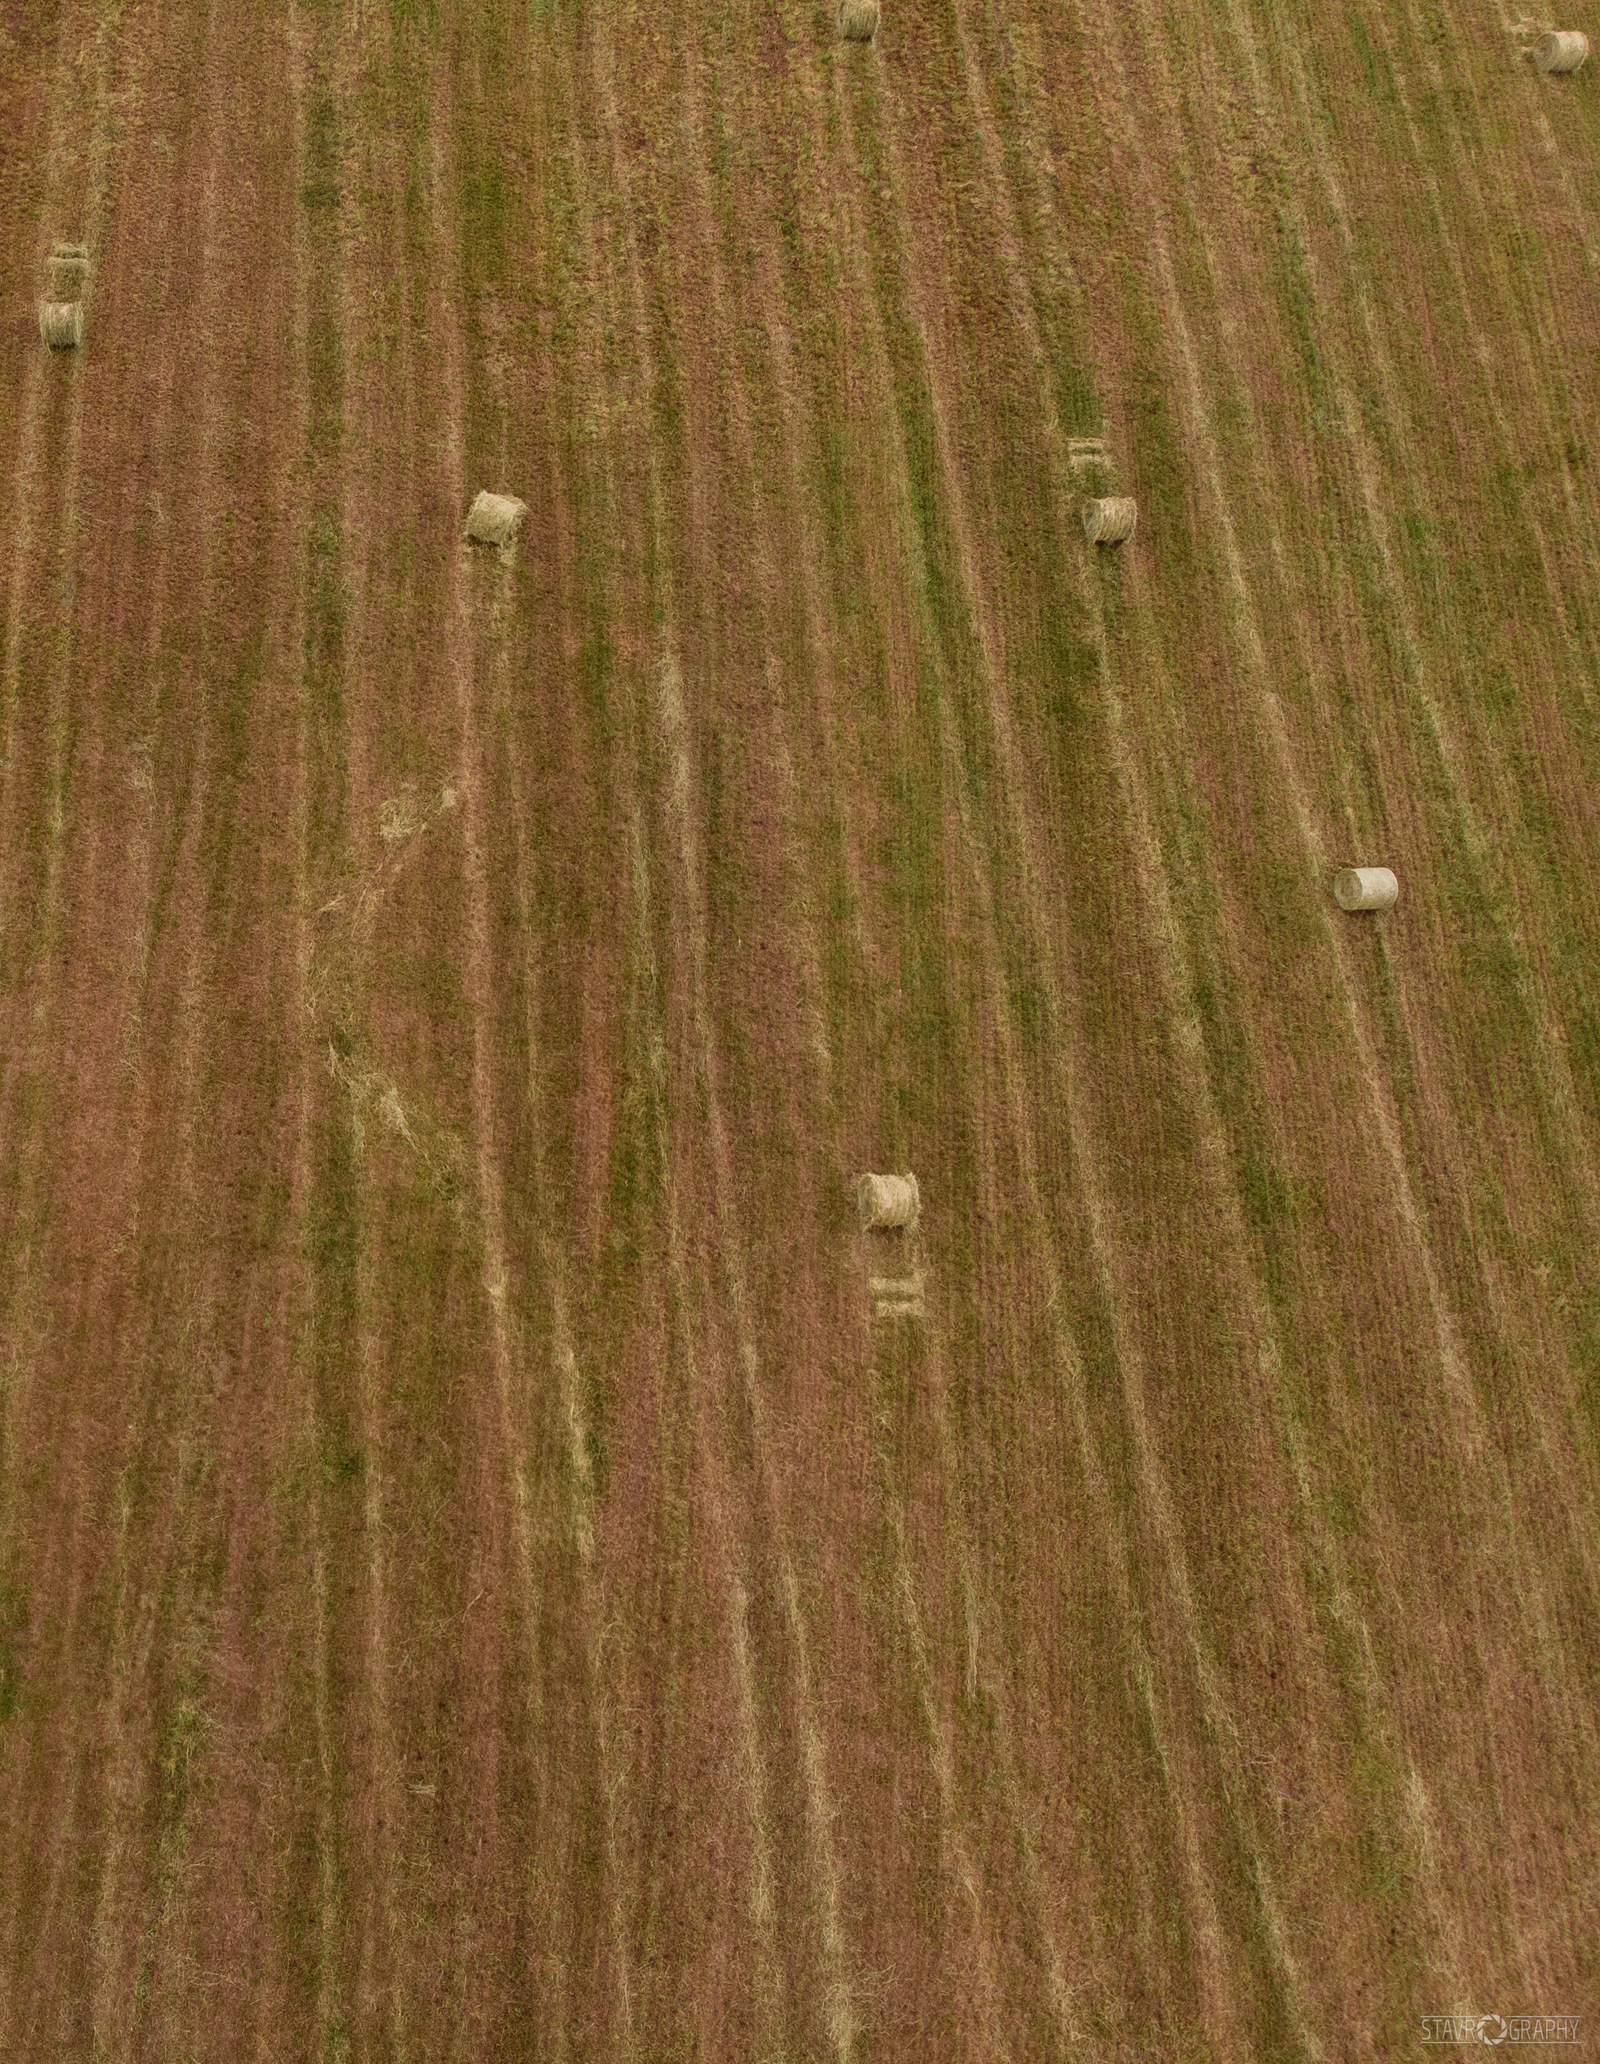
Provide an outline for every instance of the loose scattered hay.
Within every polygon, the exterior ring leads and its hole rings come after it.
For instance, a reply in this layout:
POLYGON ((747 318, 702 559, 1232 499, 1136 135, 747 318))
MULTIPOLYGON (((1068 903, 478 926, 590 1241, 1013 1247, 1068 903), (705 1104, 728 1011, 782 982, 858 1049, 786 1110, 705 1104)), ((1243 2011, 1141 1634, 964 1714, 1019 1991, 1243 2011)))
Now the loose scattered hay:
POLYGON ((384 800, 380 807, 379 818, 380 837, 387 843, 395 843, 406 840, 422 829, 424 820, 415 793, 408 791, 399 796, 384 800))
POLYGON ((64 302, 42 301, 39 308, 40 338, 53 350, 77 349, 82 344, 84 332, 84 316, 81 302, 64 302))
POLYGON ((1075 470, 1081 467, 1107 467, 1110 462, 1105 440, 1098 437, 1068 439, 1068 454, 1069 466, 1075 470))
POLYGON ((906 1279, 870 1277, 869 1284, 873 1298, 873 1316, 877 1320, 906 1318, 920 1320, 925 1316, 923 1276, 919 1272, 906 1279))
POLYGON ((920 1193, 915 1175, 908 1173, 902 1176, 866 1174, 859 1178, 855 1187, 860 1225, 863 1231, 901 1229, 914 1229, 920 1217, 920 1193))
POLYGON ((1534 50, 1535 63, 1542 74, 1565 74, 1577 71, 1584 63, 1589 53, 1589 41, 1583 32, 1569 31, 1551 31, 1541 37, 1534 50))
POLYGON ((81 298, 83 285, 89 270, 89 258, 86 246, 58 243, 53 247, 47 266, 50 299, 57 302, 69 302, 81 298))
POLYGON ((526 513, 526 505, 516 498, 481 491, 474 501, 467 522, 467 534, 470 539, 497 548, 509 545, 514 539, 526 513))
POLYGON ((838 23, 841 34, 847 40, 872 41, 879 25, 880 13, 879 0, 840 0, 838 23))
POLYGON ((1398 894, 1398 880, 1390 869, 1378 867, 1351 867, 1340 870, 1333 881, 1333 893, 1341 909, 1348 911, 1380 911, 1389 909, 1395 904, 1398 894))
POLYGON ((1108 497, 1084 502, 1082 509, 1082 521, 1086 538, 1092 543, 1110 546, 1122 544, 1133 537, 1137 520, 1137 502, 1132 497, 1108 497))

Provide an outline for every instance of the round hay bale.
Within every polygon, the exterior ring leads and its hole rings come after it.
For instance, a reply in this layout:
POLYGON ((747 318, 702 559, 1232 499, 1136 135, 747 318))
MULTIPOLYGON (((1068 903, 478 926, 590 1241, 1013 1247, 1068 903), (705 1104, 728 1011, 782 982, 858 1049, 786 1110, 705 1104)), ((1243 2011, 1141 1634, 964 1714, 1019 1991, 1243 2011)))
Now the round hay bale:
POLYGON ((1117 545, 1133 538, 1137 520, 1137 502, 1132 497, 1108 497, 1084 502, 1082 509, 1082 522, 1086 537, 1092 544, 1117 545))
POLYGON ((860 1226, 863 1231, 886 1229, 914 1229, 920 1217, 920 1193, 915 1175, 908 1173, 902 1176, 865 1174, 856 1181, 856 1197, 860 1226))
POLYGON ((1387 910, 1395 904, 1398 894, 1398 879, 1390 869, 1378 867, 1349 867, 1339 871, 1334 878, 1333 893, 1341 909, 1352 912, 1387 910))
POLYGON ((1541 73, 1570 73, 1580 69, 1590 52, 1587 36, 1580 31, 1548 31, 1536 44, 1534 54, 1536 64, 1541 73))
POLYGON ((469 539, 495 547, 502 547, 512 542, 526 512, 526 505, 516 498, 483 491, 476 496, 467 521, 467 534, 469 539))
POLYGON ((42 340, 52 349, 75 349, 82 344, 84 332, 83 305, 79 302, 60 302, 42 301, 39 310, 39 321, 42 340))
POLYGON ((880 0, 840 0, 838 23, 841 34, 847 40, 870 41, 874 38, 880 19, 880 0))

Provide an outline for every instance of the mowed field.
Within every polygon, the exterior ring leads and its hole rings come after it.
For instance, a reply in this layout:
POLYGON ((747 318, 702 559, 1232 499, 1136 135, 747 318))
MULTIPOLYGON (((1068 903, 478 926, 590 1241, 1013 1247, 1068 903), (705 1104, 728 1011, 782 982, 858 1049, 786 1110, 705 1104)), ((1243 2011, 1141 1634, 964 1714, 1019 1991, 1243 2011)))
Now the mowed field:
POLYGON ((1600 2004, 1600 75, 1541 79, 1497 0, 890 0, 875 44, 843 44, 823 0, 0 0, 0 2060, 787 2060, 1342 2059, 1418 2051, 1424 2014, 1579 2014, 1584 2055, 1600 2004), (35 309, 55 239, 90 246, 84 349, 47 353, 35 309), (917 1233, 860 1234, 851 1185, 863 1169, 917 1172, 917 1233), (1395 868, 1395 910, 1344 917, 1328 882, 1349 861, 1395 868), (1135 541, 1096 552, 1076 514, 1088 491, 1138 497, 1135 541), (463 540, 480 486, 528 503, 513 553, 463 540), (918 1275, 924 1318, 875 1318, 872 1279, 918 1275))

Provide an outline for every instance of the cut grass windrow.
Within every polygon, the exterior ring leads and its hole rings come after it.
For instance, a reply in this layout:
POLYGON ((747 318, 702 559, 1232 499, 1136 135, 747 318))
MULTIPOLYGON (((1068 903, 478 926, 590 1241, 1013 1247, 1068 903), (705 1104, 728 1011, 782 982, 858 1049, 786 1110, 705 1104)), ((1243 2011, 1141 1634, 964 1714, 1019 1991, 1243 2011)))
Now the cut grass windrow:
POLYGON ((304 1498, 303 1572, 310 1604, 310 1654, 294 1656, 292 1682, 311 1704, 312 1798, 298 1801, 283 1913, 295 1949, 314 1974, 305 2039, 322 2059, 334 2057, 348 2013, 340 1975, 342 1883, 330 1562, 338 1525, 326 1492, 330 1452, 336 1472, 349 1443, 340 1437, 356 1314, 358 1233, 353 1143, 342 1099, 320 1087, 316 1034, 303 1016, 314 1004, 314 886, 341 865, 345 844, 347 773, 343 572, 338 521, 344 504, 339 472, 346 393, 339 273, 340 142, 333 88, 335 57, 322 0, 289 0, 286 20, 297 173, 295 342, 300 351, 300 408, 307 468, 298 626, 301 631, 296 855, 300 1141, 294 1170, 308 1265, 295 1356, 305 1374, 290 1479, 304 1498))
MULTIPOLYGON (((476 1153, 476 1191, 482 1218, 483 1288, 489 1303, 500 1414, 527 1620, 534 1620, 531 1540, 522 1489, 525 1465, 515 1417, 516 1340, 510 1306, 503 1178, 493 1151, 499 1134, 487 1043, 491 988, 483 750, 479 739, 477 666, 503 653, 507 627, 502 602, 497 623, 474 602, 472 548, 462 539, 454 545, 454 686, 464 774, 461 819, 470 919, 468 991, 472 1010, 472 1099, 476 1153)), ((604 1811, 618 2053, 626 2060, 637 2052, 634 1963, 625 1906, 625 1874, 621 1843, 625 1778, 619 1750, 611 1736, 603 1654, 605 1611, 596 1556, 592 1448, 567 1320, 564 1284, 552 1245, 545 1246, 550 1283, 553 1351, 567 1445, 589 1712, 593 1723, 604 1811)), ((464 510, 468 502, 460 398, 465 391, 461 332, 441 294, 434 319, 447 340, 446 391, 455 401, 442 456, 448 507, 464 510)), ((452 101, 441 73, 433 92, 433 175, 429 183, 435 247, 448 258, 441 279, 459 279, 451 214, 445 205, 442 152, 451 130, 452 101)), ((530 1028, 530 1066, 537 1066, 530 1028)))
MULTIPOLYGON (((746 1309, 746 1267, 737 1236, 728 1149, 717 1086, 714 1037, 709 1005, 703 873, 691 793, 681 673, 673 641, 673 605, 667 570, 667 527, 661 471, 653 450, 647 471, 649 540, 654 568, 662 646, 652 668, 652 715, 662 748, 667 782, 667 818, 684 904, 696 1047, 695 1072, 704 1108, 719 1253, 735 1335, 745 1409, 748 1413, 759 1481, 780 1573, 780 1597, 794 1670, 803 1768, 808 1857, 825 1958, 824 1988, 830 2043, 839 2064, 849 2064, 856 2037, 856 2018, 847 1983, 848 1953, 840 1916, 839 1868, 831 1832, 833 1813, 826 1750, 813 1691, 809 1636, 799 1595, 779 1477, 775 1472, 758 1353, 746 1309)), ((606 35, 597 33, 591 45, 595 91, 607 137, 612 175, 627 207, 631 180, 619 144, 614 58, 606 35)), ((653 355, 638 250, 630 229, 624 237, 636 344, 642 364, 651 368, 653 355)), ((654 384, 659 386, 663 370, 656 364, 654 384)))

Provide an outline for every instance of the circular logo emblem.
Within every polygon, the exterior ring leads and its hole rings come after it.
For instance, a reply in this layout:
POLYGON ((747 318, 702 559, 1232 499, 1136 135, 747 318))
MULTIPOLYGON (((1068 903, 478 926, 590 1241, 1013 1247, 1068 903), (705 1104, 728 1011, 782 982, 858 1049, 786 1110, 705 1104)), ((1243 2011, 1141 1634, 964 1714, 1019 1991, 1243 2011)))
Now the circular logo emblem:
POLYGON ((1487 2015, 1480 2018, 1477 2027, 1477 2035, 1480 2042, 1487 2045, 1497 2045, 1505 2041, 1508 2033, 1507 2025, 1503 2018, 1497 2015, 1487 2015))

